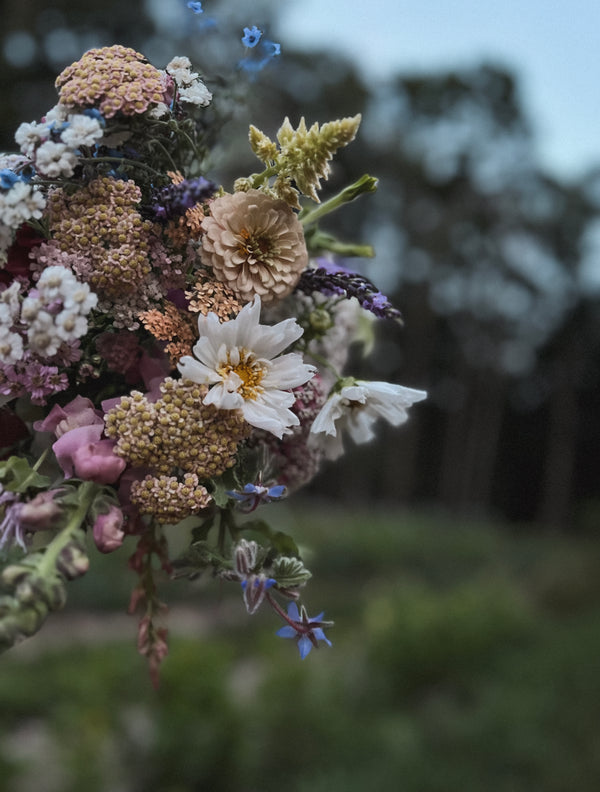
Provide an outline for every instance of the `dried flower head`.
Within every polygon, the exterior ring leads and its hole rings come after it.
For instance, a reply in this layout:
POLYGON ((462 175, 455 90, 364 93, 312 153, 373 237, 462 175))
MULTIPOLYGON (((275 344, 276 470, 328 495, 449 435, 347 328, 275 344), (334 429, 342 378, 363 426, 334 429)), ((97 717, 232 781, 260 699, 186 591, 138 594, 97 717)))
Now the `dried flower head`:
POLYGON ((133 182, 105 177, 99 177, 71 195, 61 188, 52 191, 48 207, 49 228, 53 238, 62 250, 70 254, 79 253, 84 256, 83 264, 77 271, 101 297, 115 297, 135 293, 151 271, 149 253, 152 222, 143 219, 138 211, 141 194, 140 188, 133 182))
POLYGON ((92 49, 85 53, 82 58, 69 66, 57 77, 56 84, 61 104, 79 107, 97 107, 104 116, 109 118, 120 112, 126 115, 135 115, 145 112, 151 104, 158 104, 164 100, 166 87, 164 75, 148 62, 143 55, 136 51, 119 45, 97 49, 92 49))
POLYGON ((302 227, 295 214, 285 202, 271 197, 257 190, 250 190, 220 197, 211 202, 211 215, 203 219, 202 226, 204 232, 202 252, 202 260, 205 265, 211 267, 217 279, 227 284, 243 302, 250 302, 256 294, 265 302, 284 297, 293 290, 309 261, 302 227))
POLYGON ((165 351, 169 356, 173 365, 176 365, 181 357, 190 353, 196 339, 196 323, 194 315, 178 309, 173 303, 165 303, 164 311, 153 309, 143 312, 139 316, 144 327, 158 340, 168 342, 165 347, 165 351))
POLYGON ((185 295, 189 302, 188 310, 195 314, 200 313, 205 316, 210 312, 217 314, 221 321, 226 321, 235 317, 240 311, 242 306, 236 298, 234 293, 226 284, 207 279, 198 281, 190 291, 186 291, 185 295))

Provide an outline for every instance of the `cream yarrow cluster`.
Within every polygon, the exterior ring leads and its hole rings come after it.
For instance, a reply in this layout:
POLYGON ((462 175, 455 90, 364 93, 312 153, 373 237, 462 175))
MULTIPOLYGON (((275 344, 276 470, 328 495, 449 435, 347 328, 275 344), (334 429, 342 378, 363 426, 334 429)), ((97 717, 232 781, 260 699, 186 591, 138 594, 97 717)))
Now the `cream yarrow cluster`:
POLYGON ((203 404, 209 388, 189 381, 166 378, 160 386, 161 396, 155 403, 138 391, 132 391, 130 395, 122 398, 107 414, 105 419, 107 436, 117 441, 114 452, 136 467, 146 467, 162 475, 169 475, 176 469, 194 473, 201 479, 214 478, 235 465, 239 443, 248 436, 250 428, 238 410, 230 411, 203 404))
POLYGON ((198 476, 192 473, 184 474, 181 482, 176 476, 156 476, 148 475, 140 482, 134 482, 131 488, 131 499, 138 507, 141 513, 153 515, 158 523, 177 523, 191 514, 199 512, 207 507, 212 502, 212 497, 204 486, 199 484, 198 476))
POLYGON ((249 135, 250 146, 256 155, 276 177, 272 187, 276 194, 295 207, 300 209, 297 191, 319 203, 317 192, 321 188, 320 179, 328 177, 330 172, 329 162, 337 150, 351 142, 355 138, 361 119, 361 114, 354 116, 340 119, 320 125, 316 122, 308 129, 303 116, 295 131, 287 116, 277 133, 278 145, 259 129, 251 124, 249 135), (291 182, 295 183, 297 190, 291 186, 291 182))

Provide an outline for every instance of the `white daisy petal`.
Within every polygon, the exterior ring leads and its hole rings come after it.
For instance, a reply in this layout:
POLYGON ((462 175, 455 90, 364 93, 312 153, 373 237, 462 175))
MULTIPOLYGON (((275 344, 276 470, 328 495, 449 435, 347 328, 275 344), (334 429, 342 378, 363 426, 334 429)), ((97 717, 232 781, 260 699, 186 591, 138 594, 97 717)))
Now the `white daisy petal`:
POLYGON ((426 399, 426 392, 384 382, 355 381, 331 395, 315 419, 311 428, 311 434, 322 437, 322 442, 325 453, 330 459, 334 459, 342 453, 341 434, 346 431, 356 443, 361 444, 372 440, 374 436, 373 426, 378 418, 383 418, 396 427, 408 419, 407 409, 414 403, 426 399))
POLYGON ((292 318, 271 326, 259 324, 261 301, 257 296, 252 302, 245 305, 235 319, 222 323, 214 313, 199 317, 198 323, 200 338, 193 348, 194 357, 186 356, 179 361, 178 368, 184 378, 203 384, 213 385, 204 400, 204 404, 213 404, 221 409, 241 409, 246 421, 252 425, 270 432, 280 438, 292 427, 299 424, 297 416, 289 410, 296 400, 290 389, 305 384, 314 374, 315 368, 304 363, 299 353, 289 353, 279 357, 280 353, 301 336, 303 330, 292 318))

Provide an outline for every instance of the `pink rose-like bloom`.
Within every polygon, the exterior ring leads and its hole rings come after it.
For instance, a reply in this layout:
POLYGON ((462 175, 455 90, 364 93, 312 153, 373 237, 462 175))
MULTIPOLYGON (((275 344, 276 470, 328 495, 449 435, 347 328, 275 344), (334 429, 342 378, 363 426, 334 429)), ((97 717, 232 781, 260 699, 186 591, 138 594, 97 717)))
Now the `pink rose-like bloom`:
POLYGON ((99 550, 104 553, 109 553, 117 549, 122 545, 125 534, 123 530, 124 516, 121 509, 114 505, 110 505, 108 513, 97 515, 93 528, 93 538, 99 550))

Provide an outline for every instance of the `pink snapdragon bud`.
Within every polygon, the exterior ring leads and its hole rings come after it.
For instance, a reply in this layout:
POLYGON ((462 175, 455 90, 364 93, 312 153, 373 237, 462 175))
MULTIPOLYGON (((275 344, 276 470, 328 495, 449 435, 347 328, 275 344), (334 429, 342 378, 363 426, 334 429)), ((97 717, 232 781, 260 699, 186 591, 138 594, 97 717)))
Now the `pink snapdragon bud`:
POLYGON ((38 431, 54 432, 57 438, 74 429, 80 427, 96 425, 103 425, 102 413, 94 408, 93 402, 86 398, 78 396, 62 408, 55 404, 45 419, 34 423, 34 428, 38 431))
POLYGON ((52 446, 58 462, 67 478, 73 476, 103 484, 111 484, 116 482, 126 466, 126 461, 114 454, 115 441, 108 439, 100 439, 103 432, 103 423, 79 427, 65 433, 52 446))
POLYGON ((20 513, 20 520, 24 529, 28 531, 44 530, 48 528, 57 517, 62 514, 63 508, 58 502, 54 500, 55 495, 60 494, 61 490, 54 489, 38 493, 33 499, 23 504, 20 513))
POLYGON ((97 516, 93 526, 93 538, 99 550, 104 553, 109 553, 117 549, 122 545, 125 534, 122 529, 124 521, 124 516, 120 508, 114 505, 110 505, 108 513, 100 514, 97 516))
POLYGON ((75 476, 84 480, 93 481, 100 484, 114 484, 126 467, 126 462, 114 453, 115 441, 108 439, 103 439, 79 446, 73 453, 72 459, 75 476))

